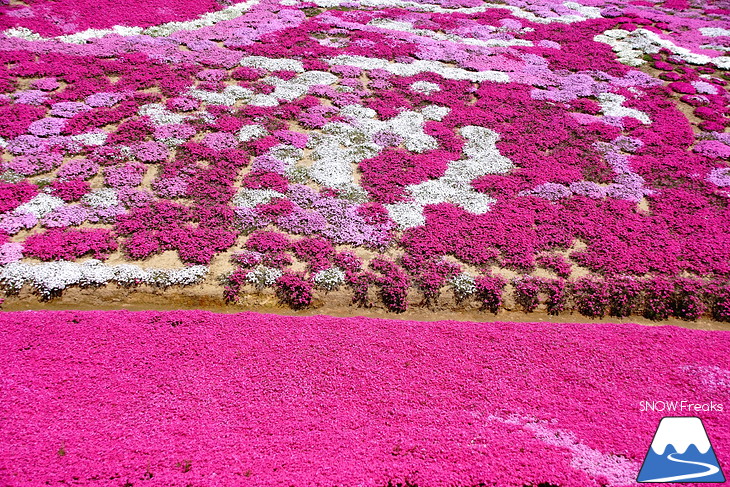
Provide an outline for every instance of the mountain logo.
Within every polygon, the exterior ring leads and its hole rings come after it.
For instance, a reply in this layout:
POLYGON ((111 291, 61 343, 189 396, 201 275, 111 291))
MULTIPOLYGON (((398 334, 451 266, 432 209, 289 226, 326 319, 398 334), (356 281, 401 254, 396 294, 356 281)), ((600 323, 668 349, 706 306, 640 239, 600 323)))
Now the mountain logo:
POLYGON ((637 482, 667 483, 686 482, 709 483, 721 483, 726 481, 701 419, 696 417, 665 417, 660 422, 638 476, 637 482))

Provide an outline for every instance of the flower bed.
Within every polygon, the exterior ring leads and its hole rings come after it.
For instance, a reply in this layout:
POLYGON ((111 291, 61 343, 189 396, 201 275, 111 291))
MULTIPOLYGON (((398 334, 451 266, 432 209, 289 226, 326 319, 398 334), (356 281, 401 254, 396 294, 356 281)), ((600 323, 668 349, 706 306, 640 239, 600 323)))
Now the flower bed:
MULTIPOLYGON (((421 486, 471 485, 588 487, 632 485, 660 418, 668 413, 641 411, 640 401, 686 401, 730 405, 730 341, 727 333, 622 324, 581 325, 577 324, 418 322, 359 318, 289 317, 248 313, 224 315, 195 311, 157 312, 45 312, 1 313, 0 412, 3 418, 0 481, 4 485, 212 485, 382 486, 407 482, 421 486)), ((721 465, 730 465, 730 426, 723 412, 696 412, 704 421, 721 465)))
POLYGON ((527 310, 543 307, 552 314, 575 308, 597 316, 618 308, 655 317, 726 317, 730 268, 730 166, 730 74, 730 11, 706 2, 603 2, 437 0, 407 2, 392 0, 262 0, 174 3, 153 0, 101 7, 86 0, 63 3, 39 0, 27 5, 13 3, 0 21, 0 265, 43 261, 80 263, 91 258, 155 267, 147 261, 166 252, 173 254, 179 272, 190 266, 215 267, 209 279, 229 301, 262 287, 297 308, 322 299, 337 288, 348 291, 353 302, 401 311, 411 305, 437 306, 445 291, 491 309, 515 300, 527 310), (635 304, 583 303, 585 274, 601 282, 639 281, 635 304), (253 249, 262 232, 288 240, 287 248, 259 250, 262 261, 247 267, 229 258, 245 249, 253 249), (356 271, 337 266, 335 255, 353 251, 364 262, 356 271), (483 287, 493 278, 507 281, 499 290, 483 287))

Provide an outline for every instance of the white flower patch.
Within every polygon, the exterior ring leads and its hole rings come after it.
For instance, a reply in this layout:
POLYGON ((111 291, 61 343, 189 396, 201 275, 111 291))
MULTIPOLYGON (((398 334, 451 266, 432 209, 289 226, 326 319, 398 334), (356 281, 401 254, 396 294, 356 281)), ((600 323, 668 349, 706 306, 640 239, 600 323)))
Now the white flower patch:
POLYGON ((702 49, 708 49, 720 51, 726 51, 730 52, 730 46, 726 46, 714 44, 704 44, 699 47, 702 49))
MULTIPOLYGON (((311 178, 322 185, 340 189, 357 188, 352 167, 364 159, 375 157, 383 148, 371 141, 378 132, 391 132, 400 136, 406 149, 412 152, 420 153, 438 148, 437 140, 423 132, 423 125, 426 119, 422 113, 406 111, 387 121, 376 120, 376 111, 359 105, 349 105, 341 109, 340 114, 354 119, 353 125, 338 122, 326 124, 322 133, 312 137, 307 145, 313 149, 311 155, 313 162, 308 174, 311 178)), ((486 213, 494 200, 488 196, 474 191, 468 183, 481 175, 508 172, 513 166, 510 160, 500 155, 494 145, 498 138, 497 133, 478 127, 465 127, 461 132, 468 140, 464 150, 469 159, 452 162, 442 178, 408 187, 412 196, 422 210, 423 205, 450 201, 475 214, 486 213)), ((397 206, 393 211, 395 215, 394 220, 403 226, 420 222, 423 217, 413 218, 409 216, 414 208, 397 206)), ((433 107, 438 115, 445 115, 449 110, 433 107)))
POLYGON ((29 213, 38 218, 42 218, 56 209, 64 205, 66 203, 60 198, 44 193, 39 193, 27 202, 22 204, 15 209, 14 213, 18 214, 25 213, 29 213))
POLYGON ((421 109, 421 112, 424 118, 431 120, 440 121, 451 112, 451 108, 437 105, 430 105, 421 109))
POLYGON ((639 465, 622 456, 604 453, 581 442, 572 432, 555 428, 545 421, 532 421, 523 425, 523 429, 532 432, 536 438, 551 446, 555 446, 567 450, 572 456, 570 463, 571 467, 584 472, 593 477, 604 477, 607 481, 606 485, 613 486, 629 485, 635 482, 635 472, 639 470, 639 465))
POLYGON ((96 259, 92 259, 82 263, 71 262, 63 260, 36 264, 13 262, 0 267, 0 283, 7 289, 17 291, 27 284, 34 288, 44 297, 48 297, 71 286, 98 286, 113 282, 123 286, 142 284, 165 286, 175 285, 184 286, 195 284, 202 281, 209 271, 208 267, 200 265, 174 269, 146 269, 135 265, 125 264, 114 266, 107 265, 96 259))
POLYGON ((310 137, 313 149, 311 156, 313 161, 309 171, 309 176, 321 185, 336 188, 342 188, 354 184, 355 180, 353 167, 362 160, 376 156, 380 152, 380 147, 373 143, 367 142, 367 137, 355 127, 342 123, 328 123, 323 129, 331 133, 324 133, 315 137, 310 137), (361 143, 354 145, 352 140, 362 139, 361 143), (336 130, 335 135, 331 132, 336 130))
POLYGON ((594 37, 594 41, 609 44, 617 55, 619 61, 630 66, 639 66, 644 65, 643 54, 656 54, 663 48, 670 50, 679 58, 690 64, 701 65, 713 63, 722 69, 730 69, 730 57, 717 57, 713 58, 709 56, 695 53, 685 48, 678 46, 671 41, 663 38, 654 32, 639 28, 631 32, 621 29, 612 29, 594 37))
MULTIPOLYGON (((482 193, 477 192, 469 187, 460 186, 448 181, 443 178, 423 182, 416 185, 407 187, 415 201, 422 205, 435 204, 446 202, 450 202, 461 207, 468 212, 475 214, 482 214, 487 212, 496 200, 482 193)), ((462 185, 468 183, 459 183, 462 185)))
POLYGON ((259 189, 241 188, 236 195, 232 198, 233 205, 239 207, 253 208, 261 204, 266 204, 275 198, 285 198, 285 195, 272 189, 259 189))
POLYGON ((441 88, 438 84, 430 82, 424 81, 418 81, 410 85, 410 89, 416 92, 421 93, 428 95, 441 90, 441 88))
POLYGON ((83 279, 78 284, 82 286, 102 286, 109 282, 114 281, 116 277, 115 267, 103 264, 99 259, 90 259, 80 264, 76 264, 76 266, 80 271, 83 279))
POLYGON ((58 36, 56 39, 62 42, 78 44, 86 44, 91 39, 101 38, 110 34, 117 34, 123 36, 130 36, 141 35, 144 29, 140 27, 115 26, 110 29, 88 29, 74 34, 58 36))
POLYGON ((321 288, 330 291, 336 289, 344 283, 345 279, 345 274, 341 269, 334 267, 317 272, 314 277, 314 283, 321 288))
POLYGON ((462 273, 450 279, 450 283, 453 288, 454 292, 459 298, 463 298, 468 296, 476 292, 476 287, 475 278, 469 274, 465 273, 462 273))
POLYGON ((730 36, 730 29, 726 29, 718 27, 702 27, 698 29, 702 35, 706 37, 721 37, 730 36))
POLYGON ((624 96, 612 93, 600 93, 598 97, 602 112, 607 116, 618 117, 633 117, 645 124, 651 124, 651 119, 647 114, 639 110, 621 106, 626 99, 624 96))
POLYGON ((464 153, 471 159, 455 161, 449 165, 443 178, 456 182, 467 182, 487 174, 496 174, 505 173, 515 167, 511 161, 499 153, 495 143, 499 140, 499 134, 487 128, 476 126, 466 126, 461 129, 461 135, 465 137, 467 141, 464 147, 464 153))
POLYGON ((191 117, 175 113, 167 109, 164 105, 157 103, 153 103, 140 106, 137 113, 141 116, 146 116, 150 118, 153 123, 158 126, 173 124, 181 124, 191 117))
POLYGON ((246 280, 258 289, 262 289, 273 286, 276 282, 276 280, 284 274, 281 270, 261 265, 246 274, 246 280))
POLYGON ((29 29, 24 27, 15 27, 4 30, 2 34, 8 37, 18 38, 30 41, 36 41, 44 39, 40 34, 36 33, 29 29))
POLYGON ((259 0, 248 0, 228 7, 215 12, 211 12, 203 14, 197 19, 179 22, 171 22, 147 28, 143 32, 144 34, 157 37, 166 37, 176 32, 184 30, 196 30, 205 27, 212 26, 220 22, 234 19, 241 16, 245 13, 253 6, 259 3, 259 0))
POLYGON ((292 59, 272 58, 261 56, 248 56, 241 59, 240 64, 241 66, 245 66, 262 69, 270 72, 283 70, 286 71, 293 71, 301 73, 305 71, 304 67, 301 61, 292 59))
POLYGON ((106 208, 118 205, 119 203, 116 190, 112 188, 98 188, 100 189, 95 189, 84 195, 81 199, 82 203, 94 208, 106 208))
POLYGON ((9 144, 4 138, 0 137, 0 148, 6 148, 9 144))
MULTIPOLYGON (((122 286, 129 286, 138 283, 145 282, 148 275, 148 271, 136 265, 130 264, 121 264, 113 267, 113 271, 115 280, 122 286)), ((154 269, 150 269, 150 271, 154 271, 154 269)))
MULTIPOLYGON (((274 100, 278 104, 278 100, 292 101, 306 94, 309 89, 308 85, 293 82, 293 80, 284 80, 275 76, 271 76, 263 79, 261 82, 275 87, 275 90, 268 96, 274 100)), ((256 105, 253 101, 249 104, 256 105)))
POLYGON ((304 150, 296 147, 290 144, 280 144, 269 149, 268 154, 274 158, 282 161, 287 164, 287 169, 289 169, 303 158, 304 154, 304 150))
MULTIPOLYGON (((234 85, 229 85, 220 93, 192 88, 189 90, 188 95, 192 97, 200 100, 208 104, 217 105, 233 106, 240 100, 245 101, 255 99, 253 91, 243 87, 234 85)), ((261 106, 272 106, 270 105, 258 105, 261 106)), ((268 96, 266 95, 256 95, 259 96, 268 96)))
POLYGON ((477 192, 470 184, 473 180, 485 175, 505 173, 515 167, 509 159, 500 154, 496 146, 499 136, 496 132, 483 127, 468 126, 461 128, 461 135, 468 140, 463 148, 467 158, 450 162, 444 174, 440 178, 405 187, 415 201, 405 206, 401 203, 386 206, 393 220, 397 222, 401 228, 411 228, 414 223, 425 222, 422 212, 425 205, 449 202, 473 214, 482 214, 487 212, 496 200, 490 196, 477 192), (414 211, 420 214, 420 219, 413 215, 414 211))
POLYGON ((597 7, 586 6, 575 2, 570 1, 562 3, 564 6, 578 12, 582 15, 587 19, 592 19, 601 18, 601 9, 597 7))
POLYGON ((267 130, 261 125, 257 124, 247 125, 242 126, 237 135, 240 142, 246 142, 256 138, 262 137, 268 134, 267 130))
POLYGON ((187 139, 183 139, 171 137, 172 138, 162 138, 158 140, 166 146, 170 148, 175 148, 185 143, 187 139))
POLYGON ((454 67, 439 61, 416 60, 410 64, 393 62, 386 59, 372 58, 361 56, 340 55, 323 61, 333 65, 355 66, 366 70, 381 69, 386 70, 396 75, 406 77, 416 75, 423 72, 433 72, 442 76, 447 79, 460 80, 468 80, 474 82, 481 82, 488 81, 505 83, 510 81, 509 74, 497 71, 489 70, 476 72, 454 67))
POLYGON ((354 118, 357 129, 361 131, 371 140, 374 135, 382 131, 393 132, 402 138, 406 149, 413 152, 421 153, 438 148, 438 140, 422 131, 426 119, 422 113, 410 111, 404 111, 389 120, 383 121, 376 119, 377 113, 373 110, 357 105, 350 105, 340 109, 340 114, 354 118))
POLYGON ((279 105, 278 100, 274 96, 265 94, 255 94, 248 102, 248 104, 253 106, 268 107, 274 107, 279 105))
POLYGON ((401 202, 393 204, 385 205, 391 219, 396 222, 401 229, 407 229, 425 225, 426 221, 423 215, 423 207, 421 204, 414 202, 401 202))
MULTIPOLYGON (((311 86, 318 85, 333 85, 338 81, 338 77, 331 73, 320 71, 307 71, 289 80, 284 80, 275 76, 266 77, 261 82, 275 87, 275 90, 269 95, 257 95, 260 96, 267 96, 271 98, 278 104, 277 100, 292 101, 306 94, 311 86)), ((257 105, 260 106, 277 106, 275 105, 257 105)), ((249 104, 255 105, 253 99, 249 104)))
POLYGON ((92 132, 76 135, 71 136, 71 139, 82 144, 89 146, 101 146, 105 144, 108 136, 107 132, 100 131, 98 132, 92 132))

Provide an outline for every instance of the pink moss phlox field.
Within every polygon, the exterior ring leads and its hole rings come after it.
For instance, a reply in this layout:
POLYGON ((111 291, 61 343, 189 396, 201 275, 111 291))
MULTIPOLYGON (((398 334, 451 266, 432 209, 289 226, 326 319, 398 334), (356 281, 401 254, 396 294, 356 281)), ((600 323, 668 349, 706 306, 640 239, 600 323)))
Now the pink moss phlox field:
MULTIPOLYGON (((591 314, 638 312, 655 317, 724 316, 724 287, 730 277, 730 167, 730 22, 723 2, 585 0, 568 4, 558 0, 481 2, 474 0, 367 1, 219 0, 192 1, 132 0, 122 7, 109 1, 33 2, 5 4, 0 26, 0 227, 16 245, 52 230, 69 231, 78 225, 108 232, 119 248, 109 258, 136 265, 172 250, 181 268, 225 262, 235 252, 256 247, 262 231, 285 236, 291 247, 269 252, 259 265, 311 281, 342 285, 362 304, 367 287, 377 288, 381 305, 398 312, 413 304, 436 305, 453 285, 464 303, 473 298, 489 309, 502 300, 491 285, 474 295, 478 276, 523 276, 503 290, 529 310, 544 305, 552 312, 577 308, 591 314), (626 301, 591 302, 579 277, 587 274, 601 281, 642 287, 626 301), (364 272, 332 256, 351 251, 365 251, 364 272), (332 251, 304 250, 312 241, 332 251), (688 288, 682 278, 699 282, 688 288)), ((44 253, 78 261, 92 254, 49 249, 44 253)), ((35 254, 26 252, 11 268, 31 262, 35 254)))
MULTIPOLYGON (((592 324, 417 322, 359 318, 291 317, 249 313, 225 315, 196 311, 152 312, 5 312, 0 317, 3 339, 0 343, 0 412, 3 418, 0 481, 3 485, 174 485, 227 486, 231 485, 362 486, 384 487, 388 482, 424 486, 494 486, 557 485, 565 487, 632 486, 656 427, 664 412, 640 412, 640 400, 683 400, 729 404, 730 344, 727 333, 625 324, 592 324)), ((730 463, 730 425, 721 412, 702 412, 702 417, 721 465, 730 463)))

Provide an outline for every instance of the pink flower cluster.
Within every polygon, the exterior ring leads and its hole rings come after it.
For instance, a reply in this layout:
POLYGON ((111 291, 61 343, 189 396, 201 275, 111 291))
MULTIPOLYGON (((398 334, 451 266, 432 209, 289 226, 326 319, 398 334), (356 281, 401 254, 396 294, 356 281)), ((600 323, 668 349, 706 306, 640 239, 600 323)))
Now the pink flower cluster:
MULTIPOLYGON (((2 312, 1 316, 0 409, 3 413, 0 458, 2 483, 20 487, 44 484, 141 484, 223 486, 244 483, 253 486, 494 485, 508 487, 555 485, 566 487, 632 486, 664 411, 642 411, 640 401, 689 399, 699 404, 730 403, 730 342, 726 332, 619 324, 582 324, 422 322, 360 318, 294 317, 247 313, 227 315, 199 311, 145 312, 111 311, 2 312)), ((730 462, 730 426, 723 411, 699 412, 723 468, 730 462)))

